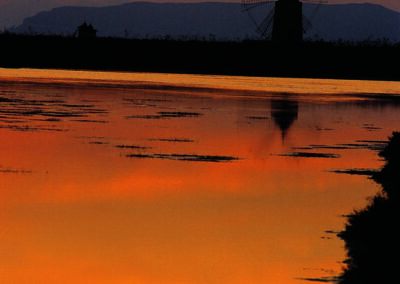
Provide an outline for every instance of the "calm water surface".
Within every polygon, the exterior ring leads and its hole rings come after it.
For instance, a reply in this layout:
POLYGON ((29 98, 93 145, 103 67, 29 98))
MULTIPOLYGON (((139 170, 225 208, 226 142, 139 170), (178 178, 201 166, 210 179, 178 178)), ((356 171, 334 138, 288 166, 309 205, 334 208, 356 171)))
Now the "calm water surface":
POLYGON ((365 205, 367 197, 379 190, 378 186, 364 176, 339 173, 334 171, 353 169, 376 169, 382 165, 375 150, 382 146, 389 135, 400 127, 400 83, 387 82, 178 75, 35 70, 0 70, 0 283, 146 283, 307 283, 311 280, 325 280, 340 273, 344 256, 343 244, 333 232, 343 229, 345 220, 341 216, 365 205))

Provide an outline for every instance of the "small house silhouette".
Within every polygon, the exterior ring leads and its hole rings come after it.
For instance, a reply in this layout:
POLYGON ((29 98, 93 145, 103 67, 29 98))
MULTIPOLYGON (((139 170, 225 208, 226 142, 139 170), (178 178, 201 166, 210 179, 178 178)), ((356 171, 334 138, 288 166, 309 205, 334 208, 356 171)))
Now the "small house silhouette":
POLYGON ((95 38, 97 33, 97 30, 90 24, 88 25, 85 20, 84 23, 82 25, 78 26, 76 32, 74 33, 78 35, 76 36, 79 38, 95 38))

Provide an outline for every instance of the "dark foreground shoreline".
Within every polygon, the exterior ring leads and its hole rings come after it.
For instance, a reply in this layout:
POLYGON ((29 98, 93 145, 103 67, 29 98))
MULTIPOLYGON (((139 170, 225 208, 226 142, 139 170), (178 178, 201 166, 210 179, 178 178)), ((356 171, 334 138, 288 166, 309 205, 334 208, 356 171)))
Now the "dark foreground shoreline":
POLYGON ((347 257, 345 261, 346 266, 342 274, 339 278, 339 284, 369 283, 382 284, 397 283, 399 262, 400 244, 399 233, 400 221, 400 180, 398 175, 400 171, 400 132, 393 132, 388 144, 379 154, 385 161, 385 164, 380 171, 372 174, 372 179, 376 182, 381 185, 381 191, 371 198, 369 204, 364 208, 360 210, 356 210, 351 214, 347 216, 347 223, 345 229, 337 235, 345 241, 345 245, 347 257))
POLYGON ((323 42, 307 42, 297 45, 280 45, 265 41, 252 40, 237 42, 224 42, 199 40, 181 41, 169 39, 141 39, 99 38, 85 39, 69 37, 36 35, 20 35, 4 33, 0 35, 1 54, 0 59, 0 67, 7 68, 32 68, 119 71, 175 73, 254 76, 277 77, 352 79, 382 80, 395 81, 400 80, 400 73, 397 68, 400 64, 400 45, 340 45, 323 42))

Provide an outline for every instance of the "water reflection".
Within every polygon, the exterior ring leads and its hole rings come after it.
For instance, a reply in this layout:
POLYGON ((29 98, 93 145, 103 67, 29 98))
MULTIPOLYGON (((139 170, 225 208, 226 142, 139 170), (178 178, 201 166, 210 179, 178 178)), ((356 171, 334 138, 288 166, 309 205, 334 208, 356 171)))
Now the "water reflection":
MULTIPOLYGON (((388 103, 377 109, 371 106, 381 99, 347 95, 283 95, 269 91, 255 92, 251 86, 269 86, 259 78, 237 82, 235 78, 223 78, 225 85, 246 87, 250 90, 198 89, 194 86, 179 85, 185 76, 167 74, 178 85, 163 89, 162 83, 150 89, 134 81, 126 85, 105 79, 109 73, 101 74, 101 83, 64 79, 62 71, 54 82, 41 73, 40 82, 4 82, 0 84, 0 266, 0 282, 9 283, 211 283, 271 283, 288 284, 301 283, 300 279, 337 275, 342 267, 336 260, 343 258, 342 241, 325 236, 327 229, 341 228, 343 220, 337 217, 355 206, 364 206, 363 196, 376 192, 378 186, 361 176, 337 174, 333 170, 357 168, 378 168, 380 163, 371 149, 399 124, 399 105, 388 103)), ((286 79, 279 79, 273 90, 290 85, 293 92, 303 92, 302 84, 286 79)), ((326 81, 314 82, 312 88, 323 92, 326 81)), ((218 85, 218 78, 205 76, 198 86, 210 80, 218 85)))
POLYGON ((279 99, 275 99, 271 100, 271 116, 276 124, 281 131, 282 142, 284 140, 287 133, 292 124, 297 120, 298 116, 299 106, 298 101, 290 99, 289 97, 283 97, 279 99))

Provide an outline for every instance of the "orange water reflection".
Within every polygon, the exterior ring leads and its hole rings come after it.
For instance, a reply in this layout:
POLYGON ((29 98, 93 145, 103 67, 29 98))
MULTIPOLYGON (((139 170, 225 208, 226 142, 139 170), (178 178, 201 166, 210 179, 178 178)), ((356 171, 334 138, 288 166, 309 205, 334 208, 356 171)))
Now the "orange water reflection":
POLYGON ((377 186, 365 177, 333 173, 335 169, 362 168, 378 168, 381 164, 375 152, 363 147, 385 139, 399 126, 398 105, 395 95, 383 100, 376 97, 345 95, 346 86, 355 94, 354 87, 389 93, 400 91, 400 84, 392 83, 383 87, 379 82, 315 81, 309 85, 317 95, 305 92, 300 81, 292 79, 263 79, 173 75, 129 74, 34 70, 0 70, 2 80, 0 86, 0 203, 0 282, 13 283, 303 283, 299 279, 331 276, 341 270, 339 262, 343 257, 342 243, 326 230, 340 230, 344 220, 339 216, 365 204, 364 198, 377 191, 377 186), (293 153, 329 154, 334 158, 289 156, 293 153), (280 88, 286 93, 289 85, 292 94, 281 94, 270 92, 280 88), (328 95, 327 87, 341 90, 336 94, 328 95), (150 77, 145 89, 138 82, 150 77), (184 89, 176 88, 179 81, 185 85, 184 89), (233 157, 231 161, 217 159, 222 157, 233 157), (148 89, 150 84, 158 84, 158 88, 148 89), (199 89, 189 88, 191 84, 203 87, 199 89), (219 85, 219 90, 205 90, 219 85))

